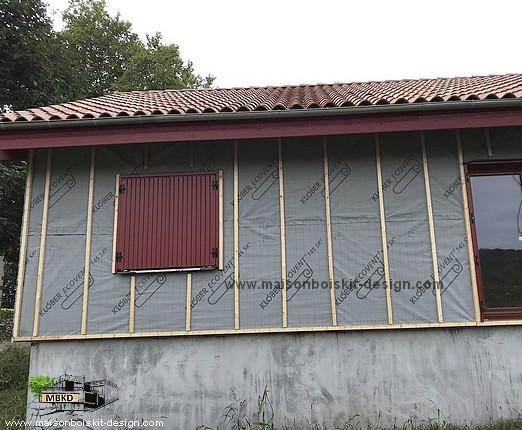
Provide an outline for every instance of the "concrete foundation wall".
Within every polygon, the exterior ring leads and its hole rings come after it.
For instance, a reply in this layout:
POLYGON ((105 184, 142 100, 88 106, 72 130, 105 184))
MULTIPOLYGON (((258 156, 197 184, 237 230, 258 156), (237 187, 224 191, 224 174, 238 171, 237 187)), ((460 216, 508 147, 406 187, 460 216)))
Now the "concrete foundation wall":
MULTIPOLYGON (((272 334, 146 339, 43 342, 32 347, 30 374, 57 377, 64 373, 85 376, 87 380, 107 379, 117 384, 117 401, 93 412, 58 413, 46 417, 55 420, 74 417, 86 419, 163 420, 167 429, 194 429, 200 425, 222 428, 223 409, 234 401, 233 392, 240 399, 248 399, 250 413, 256 410, 257 398, 267 386, 278 426, 288 420, 342 423, 358 413, 362 420, 385 425, 400 424, 414 416, 426 419, 440 417, 457 423, 483 422, 493 419, 517 416, 522 400, 522 329, 518 327, 476 327, 478 328, 393 330, 327 333, 272 334)), ((29 394, 28 418, 33 417, 42 406, 29 394)))

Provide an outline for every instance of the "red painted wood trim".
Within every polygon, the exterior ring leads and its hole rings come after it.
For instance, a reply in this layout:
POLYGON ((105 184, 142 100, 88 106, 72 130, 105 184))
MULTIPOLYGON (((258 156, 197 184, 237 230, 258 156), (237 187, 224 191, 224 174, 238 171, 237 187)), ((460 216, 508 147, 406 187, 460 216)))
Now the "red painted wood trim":
POLYGON ((218 255, 212 253, 213 249, 218 250, 218 225, 219 221, 218 206, 219 196, 218 187, 218 172, 198 172, 196 173, 182 173, 121 176, 119 186, 121 187, 118 199, 118 213, 116 253, 123 258, 116 260, 116 271, 158 270, 206 268, 218 268, 218 255))
POLYGON ((483 161, 464 163, 465 177, 465 183, 467 195, 469 216, 471 227, 471 235, 474 258, 478 263, 474 262, 477 280, 477 285, 480 307, 481 321, 496 320, 520 319, 522 315, 522 308, 518 307, 494 308, 488 308, 485 299, 482 277, 482 271, 479 256, 479 251, 476 227, 476 223, 474 222, 475 214, 473 203, 473 197, 470 176, 498 175, 519 170, 522 164, 519 160, 497 160, 495 161, 483 161))
POLYGON ((485 110, 422 113, 376 114, 301 118, 245 119, 210 121, 173 122, 169 124, 159 123, 131 126, 103 126, 102 119, 97 123, 97 127, 88 127, 73 129, 36 130, 5 132, 0 134, 0 150, 39 148, 52 148, 78 146, 130 144, 168 142, 247 139, 369 133, 475 128, 509 126, 522 126, 522 109, 489 109, 485 110))

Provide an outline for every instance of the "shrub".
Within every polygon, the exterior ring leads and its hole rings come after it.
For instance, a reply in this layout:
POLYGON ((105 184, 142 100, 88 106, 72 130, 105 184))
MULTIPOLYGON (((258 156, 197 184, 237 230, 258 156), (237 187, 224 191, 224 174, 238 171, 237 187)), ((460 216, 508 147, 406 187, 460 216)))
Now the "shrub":
POLYGON ((28 384, 30 389, 34 396, 39 397, 42 391, 50 389, 53 387, 53 379, 48 376, 43 376, 39 375, 41 376, 36 376, 31 378, 28 384))

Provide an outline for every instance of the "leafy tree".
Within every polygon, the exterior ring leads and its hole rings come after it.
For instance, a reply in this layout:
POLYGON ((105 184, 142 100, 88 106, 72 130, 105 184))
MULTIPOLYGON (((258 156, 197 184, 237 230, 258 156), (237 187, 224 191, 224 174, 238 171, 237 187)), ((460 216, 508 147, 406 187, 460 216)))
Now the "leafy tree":
POLYGON ((0 0, 0 72, 2 77, 0 87, 0 108, 12 106, 13 110, 44 105, 53 100, 51 90, 54 83, 52 73, 55 60, 53 52, 54 41, 51 21, 47 15, 44 3, 40 0, 0 0))
POLYGON ((100 96, 116 90, 123 91, 192 88, 211 85, 214 79, 211 75, 204 78, 195 74, 191 62, 185 64, 180 55, 178 46, 174 44, 164 46, 161 42, 162 37, 160 33, 148 37, 145 45, 132 30, 132 24, 121 19, 118 13, 114 18, 107 12, 105 0, 70 0, 69 6, 63 14, 64 30, 57 34, 63 50, 63 63, 70 76, 70 99, 76 99, 100 96))
POLYGON ((69 81, 71 85, 70 99, 76 99, 94 97, 110 93, 114 85, 125 69, 129 60, 134 53, 142 47, 142 43, 137 35, 131 31, 131 23, 121 19, 119 14, 112 18, 106 10, 106 4, 104 0, 70 0, 69 6, 63 14, 64 29, 57 35, 64 49, 64 65, 70 76, 69 81))
POLYGON ((178 45, 173 44, 167 45, 162 44, 162 34, 158 32, 153 36, 147 35, 147 45, 137 49, 133 56, 131 57, 126 69, 116 83, 114 87, 118 91, 174 89, 208 87, 213 83, 216 78, 210 75, 203 78, 199 75, 194 74, 192 62, 188 61, 186 65, 181 58, 178 45))
POLYGON ((25 163, 21 162, 2 162, 0 165, 0 255, 4 256, 5 262, 4 285, 2 307, 12 307, 14 304, 18 264, 19 244, 25 181, 24 183, 26 167, 25 163))

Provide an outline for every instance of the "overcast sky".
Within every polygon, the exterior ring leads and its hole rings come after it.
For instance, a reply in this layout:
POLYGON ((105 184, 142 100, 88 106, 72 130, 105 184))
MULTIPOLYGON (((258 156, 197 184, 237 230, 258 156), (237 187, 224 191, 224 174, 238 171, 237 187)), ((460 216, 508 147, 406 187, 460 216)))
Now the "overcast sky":
MULTIPOLYGON (((144 38, 146 34, 163 33, 165 43, 179 44, 183 60, 192 60, 196 74, 217 76, 214 86, 222 87, 328 83, 394 79, 447 77, 515 73, 522 72, 520 17, 522 13, 522 0, 440 0, 436 1, 402 0, 321 0, 268 0, 260 1, 238 0, 148 0, 106 0, 110 14, 120 12, 122 17, 133 24, 133 30, 144 38)), ((64 10, 68 0, 46 0, 52 9, 64 10)), ((61 21, 57 13, 55 22, 58 29, 61 21)))

